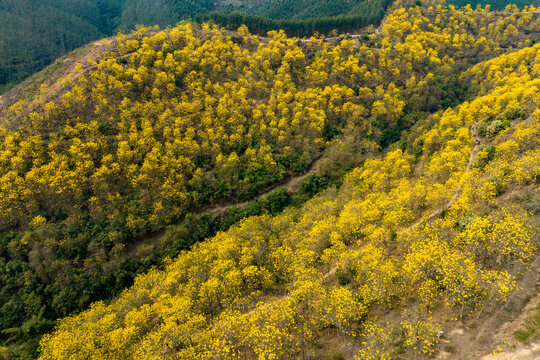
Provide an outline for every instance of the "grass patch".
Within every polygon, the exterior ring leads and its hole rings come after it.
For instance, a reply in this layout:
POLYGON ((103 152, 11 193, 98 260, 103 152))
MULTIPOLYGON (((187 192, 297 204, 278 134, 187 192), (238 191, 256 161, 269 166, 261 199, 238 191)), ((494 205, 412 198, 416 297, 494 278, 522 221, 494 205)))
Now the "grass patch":
POLYGON ((527 320, 523 328, 518 330, 514 332, 515 339, 522 343, 528 343, 532 338, 537 336, 540 332, 540 303, 536 308, 534 313, 532 317, 527 320))
MULTIPOLYGON (((68 65, 62 61, 58 60, 44 69, 26 79, 16 87, 14 85, 13 93, 6 97, 7 104, 10 105, 14 100, 24 100, 28 101, 30 100, 39 94, 42 84, 45 84, 49 86, 60 79, 64 75, 64 71, 68 68, 68 65)), ((3 91, 6 92, 12 88, 10 88, 3 91)), ((0 93, 2 93, 2 89, 0 89, 0 93)))
POLYGON ((451 345, 445 345, 443 349, 446 353, 447 352, 451 354, 453 354, 457 351, 456 350, 455 346, 451 345))
POLYGON ((332 360, 345 360, 345 358, 342 353, 337 350, 330 350, 323 358, 323 359, 332 360))
POLYGON ((526 329, 528 330, 519 330, 514 332, 514 336, 516 340, 520 341, 521 343, 525 343, 529 341, 529 340, 532 336, 534 334, 535 330, 531 328, 526 329))

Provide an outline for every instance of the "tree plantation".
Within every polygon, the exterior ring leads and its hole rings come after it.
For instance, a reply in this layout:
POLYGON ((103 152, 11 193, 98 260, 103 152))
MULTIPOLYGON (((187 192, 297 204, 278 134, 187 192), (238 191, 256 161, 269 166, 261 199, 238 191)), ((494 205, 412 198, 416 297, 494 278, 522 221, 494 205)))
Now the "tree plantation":
POLYGON ((265 31, 285 29, 291 35, 311 34, 315 31, 322 33, 328 33, 336 27, 345 31, 356 30, 367 25, 379 23, 390 0, 381 0, 329 1, 325 0, 291 1, 265 0, 253 6, 252 1, 243 0, 234 3, 224 0, 81 0, 74 1, 62 0, 49 1, 41 0, 3 0, 0 5, 0 94, 8 90, 27 77, 49 65, 57 58, 72 50, 105 36, 113 35, 118 31, 129 32, 139 24, 167 26, 175 25, 180 20, 205 14, 216 11, 212 16, 227 17, 229 12, 240 12, 231 20, 238 27, 243 24, 251 26, 250 19, 254 19, 258 23, 264 23, 265 31), (281 22, 274 19, 294 19, 291 24, 281 22), (237 17, 247 13, 252 16, 239 21, 237 17), (307 22, 300 20, 310 18, 307 22))
MULTIPOLYGON (((456 7, 437 0, 393 2, 377 30, 351 35, 318 35, 296 38, 282 30, 267 30, 257 17, 213 13, 199 22, 187 20, 166 29, 139 26, 134 32, 107 39, 111 50, 94 59, 69 65, 62 76, 42 83, 35 93, 23 86, 16 89, 21 95, 0 109, 0 359, 420 359, 458 355, 451 329, 498 316, 516 296, 531 273, 538 254, 538 188, 540 184, 540 13, 532 6, 491 11, 487 6, 456 7)), ((482 358, 498 340, 490 340, 458 358, 482 358)), ((309 16, 335 16, 325 11, 273 23, 306 26, 309 16)), ((343 2, 349 17, 357 4, 343 2)), ((271 6, 289 6, 287 1, 277 1, 271 6)), ((339 23, 347 17, 327 17, 339 23)), ((264 1, 252 6, 269 8, 264 1)))

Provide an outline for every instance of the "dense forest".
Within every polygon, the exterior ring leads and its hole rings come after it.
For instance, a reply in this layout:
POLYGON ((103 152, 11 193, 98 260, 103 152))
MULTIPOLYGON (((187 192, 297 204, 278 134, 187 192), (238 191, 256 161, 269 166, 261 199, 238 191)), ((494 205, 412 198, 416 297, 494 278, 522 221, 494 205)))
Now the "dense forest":
POLYGON ((220 1, 208 0, 125 0, 124 10, 120 22, 120 30, 129 30, 140 24, 151 25, 157 24, 163 27, 169 25, 173 25, 177 22, 186 17, 191 17, 199 14, 203 14, 216 9, 219 5, 220 1))
POLYGON ((484 7, 489 4, 492 10, 503 10, 510 4, 516 5, 521 8, 532 5, 537 7, 540 6, 540 0, 514 0, 510 1, 506 0, 448 0, 448 3, 461 7, 469 4, 474 7, 479 5, 484 7))
POLYGON ((60 0, 49 1, 10 0, 1 0, 0 5, 0 89, 1 94, 33 73, 40 70, 62 55, 91 41, 113 34, 117 31, 129 31, 139 24, 167 26, 172 25, 184 18, 207 13, 214 10, 233 11, 248 11, 253 14, 264 16, 264 20, 273 23, 267 30, 280 30, 281 24, 271 22, 270 18, 275 18, 274 13, 281 14, 280 18, 304 18, 314 16, 321 17, 351 13, 356 14, 354 21, 359 23, 351 28, 358 29, 358 25, 373 24, 381 20, 384 13, 384 7, 390 2, 386 0, 352 2, 341 1, 348 6, 330 6, 331 2, 316 0, 312 0, 307 4, 296 1, 297 5, 308 6, 313 12, 300 14, 294 17, 290 11, 296 12, 300 7, 291 8, 288 4, 273 0, 262 3, 260 9, 242 6, 226 6, 220 1, 166 0, 81 0, 74 1, 60 0))
MULTIPOLYGON (((262 1, 241 1, 242 4, 235 7, 229 7, 229 9, 238 10, 242 10, 247 13, 267 17, 273 19, 285 19, 294 20, 324 17, 331 17, 341 15, 363 15, 369 13, 380 12, 384 13, 385 8, 392 2, 389 0, 375 0, 373 1, 359 0, 264 0, 262 1)), ((228 8, 222 5, 217 8, 223 12, 228 8)))
MULTIPOLYGON (((341 0, 337 1, 321 0, 266 0, 262 1, 188 0, 79 0, 75 1, 59 0, 50 1, 2 0, 0 6, 0 93, 5 92, 30 75, 50 64, 60 56, 91 41, 114 34, 118 31, 129 32, 138 24, 167 26, 172 25, 187 17, 197 17, 201 21, 212 20, 223 26, 236 28, 245 23, 253 33, 284 29, 289 36, 310 36, 315 32, 326 34, 335 29, 341 32, 353 32, 367 25, 377 25, 382 19, 391 0, 341 0)), ((493 8, 502 9, 507 5, 507 1, 486 0, 473 2, 473 4, 493 4, 493 8)), ((538 5, 538 0, 515 0, 519 6, 533 4, 538 5)), ((471 1, 451 0, 453 4, 464 6, 471 1)))
POLYGON ((506 299, 536 253, 536 237, 530 218, 536 210, 528 202, 507 204, 498 200, 508 191, 539 184, 538 66, 540 23, 535 8, 491 12, 482 7, 457 9, 435 1, 400 1, 393 5, 378 31, 368 35, 302 39, 287 37, 284 31, 271 31, 265 36, 253 35, 245 25, 232 32, 210 23, 187 22, 163 31, 142 27, 128 35, 117 35, 115 48, 87 67, 75 64, 67 77, 43 86, 31 99, 17 101, 0 112, 0 356, 25 359, 36 357, 41 336, 57 326, 55 332, 42 338, 40 350, 43 359, 216 358, 294 358, 316 353, 318 344, 333 338, 350 345, 359 359, 375 359, 379 353, 417 358, 438 352, 436 335, 447 320, 459 321, 485 313, 506 299), (279 186, 296 177, 303 179, 294 191, 279 186), (384 319, 388 311, 398 311, 400 322, 391 324, 384 319), (437 320, 433 320, 433 309, 444 309, 437 320))
MULTIPOLYGON (((284 30, 288 36, 309 37, 316 34, 330 35, 336 35, 340 33, 358 32, 361 29, 367 26, 377 24, 382 20, 385 11, 377 11, 373 13, 368 13, 361 15, 340 15, 333 17, 323 17, 300 20, 276 20, 261 16, 238 13, 238 12, 231 13, 213 12, 195 16, 194 19, 198 22, 212 22, 229 29, 235 29, 243 25, 247 26, 250 32, 257 34, 264 35, 269 31, 276 29, 284 30)), ((366 35, 366 40, 369 40, 366 35)))
POLYGON ((113 32, 119 24, 118 19, 122 12, 122 0, 58 0, 50 1, 40 0, 36 1, 24 0, 1 0, 0 5, 0 59, 0 94, 33 73, 43 68, 67 52, 113 32))
MULTIPOLYGON (((280 150, 279 138, 294 139, 280 132, 303 123, 314 129, 335 128, 336 137, 324 151, 330 157, 347 152, 357 141, 381 145, 384 134, 401 124, 403 132, 384 153, 375 154, 347 174, 341 186, 331 188, 304 205, 287 209, 280 214, 252 217, 166 262, 165 268, 137 277, 133 286, 108 305, 98 301, 86 312, 61 320, 54 333, 43 337, 41 359, 136 358, 234 359, 249 358, 270 359, 330 356, 328 343, 333 345, 334 355, 358 359, 429 358, 439 351, 440 334, 450 324, 481 316, 505 303, 537 253, 537 239, 532 216, 540 211, 535 203, 503 201, 510 193, 538 188, 540 176, 539 44, 532 44, 540 30, 536 12, 511 9, 508 14, 428 5, 395 8, 384 21, 377 38, 378 50, 345 38, 333 45, 316 38, 304 43, 273 32, 265 39, 252 36, 242 28, 234 39, 215 28, 203 26, 199 34, 191 24, 145 38, 142 45, 126 40, 123 46, 136 52, 127 58, 127 65, 139 60, 148 48, 175 49, 170 60, 181 58, 184 49, 215 49, 239 49, 253 66, 262 55, 261 63, 236 74, 248 92, 268 90, 260 107, 278 103, 285 120, 300 107, 312 114, 281 128, 278 121, 266 129, 277 136, 278 144, 266 139, 274 154, 280 150), (263 78, 275 86, 256 87, 263 78), (324 112, 316 113, 318 101, 324 101, 324 112), (242 81, 247 75, 261 80, 242 81), (279 95, 275 88, 288 89, 279 95), (278 75, 272 81, 272 67, 278 75), (299 99, 310 99, 311 106, 299 99)), ((209 74, 215 66, 230 68, 222 51, 213 63, 203 65, 209 74)), ((100 63, 111 74, 123 71, 113 58, 100 63)), ((256 129, 262 129, 258 118, 276 110, 248 115, 256 129)), ((336 158, 329 158, 328 164, 343 164, 336 158)), ((242 113, 231 115, 241 121, 242 113)), ((229 106, 242 112, 242 106, 229 106)))

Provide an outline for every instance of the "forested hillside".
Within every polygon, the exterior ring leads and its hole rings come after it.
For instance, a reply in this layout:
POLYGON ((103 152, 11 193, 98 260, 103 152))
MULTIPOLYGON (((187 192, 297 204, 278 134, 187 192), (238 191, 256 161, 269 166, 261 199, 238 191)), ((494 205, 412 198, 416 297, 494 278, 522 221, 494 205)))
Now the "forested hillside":
MULTIPOLYGON (((242 9, 248 13, 268 17, 274 19, 302 19, 324 17, 330 17, 339 15, 364 14, 375 12, 379 12, 382 18, 385 8, 392 2, 388 0, 377 0, 373 1, 359 0, 347 1, 349 0, 298 0, 277 0, 247 1, 241 1, 242 5, 229 8, 236 9, 242 9)), ((228 8, 222 5, 217 8, 224 10, 228 8)))
POLYGON ((219 5, 219 1, 207 0, 125 0, 124 10, 120 21, 121 25, 121 29, 129 30, 140 24, 151 25, 157 24, 161 26, 174 25, 183 18, 205 13, 216 9, 215 5, 219 5))
MULTIPOLYGON (((112 35, 118 31, 130 31, 138 24, 167 26, 174 25, 185 17, 197 18, 203 21, 215 20, 219 25, 237 27, 245 23, 255 33, 284 29, 289 36, 310 36, 315 32, 327 34, 336 28, 340 33, 352 32, 369 25, 378 25, 392 0, 341 0, 337 1, 319 0, 263 0, 259 1, 243 0, 236 1, 218 0, 195 1, 191 0, 79 0, 75 1, 57 0, 52 1, 2 0, 0 6, 0 93, 4 92, 30 75, 43 68, 65 53, 101 37, 112 35)), ((494 9, 503 9, 509 2, 493 0, 473 1, 473 7, 477 4, 492 4, 494 9)), ((515 0, 520 7, 531 4, 538 5, 538 0, 515 0)), ((471 2, 459 0, 449 2, 462 7, 471 2)))
MULTIPOLYGON (((533 223, 538 224, 538 206, 509 200, 507 192, 538 191, 540 176, 539 68, 540 46, 523 39, 522 27, 538 32, 536 15, 525 11, 508 16, 490 14, 483 11, 462 11, 429 7, 398 9, 388 16, 381 30, 381 49, 355 48, 346 40, 333 47, 314 39, 304 47, 329 59, 308 64, 307 83, 339 77, 343 83, 358 73, 360 87, 353 99, 366 108, 358 116, 372 124, 390 117, 395 124, 422 103, 434 114, 423 113, 395 149, 367 161, 349 174, 340 189, 331 189, 300 208, 292 208, 279 215, 254 217, 186 251, 162 269, 137 278, 134 286, 109 305, 95 303, 89 311, 62 321, 56 331, 42 341, 42 359, 214 358, 301 358, 333 355, 360 359, 429 358, 439 351, 440 334, 449 326, 489 312, 506 301, 537 253, 537 237, 533 223), (467 89, 467 101, 436 111, 447 96, 430 79, 452 74, 461 68, 457 82, 467 89), (511 44, 522 48, 491 56, 511 44), (349 61, 333 66, 346 53, 349 61), (366 66, 365 70, 355 73, 356 66, 366 66)), ((279 68, 294 69, 286 60, 295 58, 286 52, 279 68)), ((274 46, 292 44, 288 39, 269 41, 274 46)), ((340 107, 346 108, 355 103, 345 100, 340 107)), ((177 30, 190 32, 188 26, 177 30)))
MULTIPOLYGON (((148 269, 148 261, 132 251, 137 242, 183 219, 188 214, 225 202, 243 201, 290 176, 304 172, 325 149, 332 148, 352 166, 376 149, 378 144, 392 142, 395 117, 400 115, 404 105, 393 88, 363 95, 381 103, 396 103, 398 107, 357 123, 367 110, 359 102, 360 88, 354 85, 365 70, 352 55, 354 46, 350 41, 337 48, 319 43, 323 51, 309 59, 297 41, 277 32, 264 39, 249 35, 244 28, 233 38, 216 28, 192 24, 150 36, 148 28, 128 37, 119 37, 117 49, 89 68, 75 67, 72 77, 44 87, 35 99, 16 103, 3 113, 1 211, 3 272, 1 326, 9 331, 2 335, 6 344, 23 342, 31 349, 31 339, 52 325, 50 320, 85 309, 92 301, 109 298, 130 283, 138 269, 148 269), (347 154, 339 153, 342 143, 331 142, 340 132, 346 132, 347 154)), ((173 254, 193 241, 189 233, 178 239, 174 233, 165 240, 174 248, 160 256, 173 254)), ((210 232, 206 219, 191 221, 181 234, 196 227, 204 234, 210 232)), ((273 212, 288 194, 278 195, 266 208, 273 212)))
POLYGON ((36 71, 40 70, 65 53, 112 32, 118 26, 117 19, 122 11, 122 0, 58 0, 50 1, 40 0, 36 1, 24 0, 1 0, 0 8, 0 93, 15 83, 19 82, 36 71))
POLYGON ((489 4, 492 10, 504 10, 508 5, 512 4, 516 5, 521 8, 528 6, 533 5, 537 7, 540 6, 540 0, 514 0, 510 1, 506 0, 448 0, 448 3, 461 7, 469 4, 473 7, 479 5, 484 7, 489 4))
POLYGON ((213 25, 187 22, 162 32, 147 28, 109 40, 117 45, 95 63, 73 64, 65 77, 42 85, 37 95, 14 103, 0 113, 0 303, 1 354, 8 358, 33 358, 41 335, 53 329, 56 319, 87 311, 60 321, 56 331, 42 340, 43 359, 214 358, 292 358, 323 355, 323 348, 349 358, 427 357, 439 350, 437 333, 451 323, 490 313, 494 306, 505 302, 536 255, 538 207, 534 205, 540 177, 538 103, 539 13, 533 8, 510 8, 503 12, 446 7, 437 1, 395 3, 377 32, 349 37, 296 39, 275 30, 264 37, 250 34, 246 26, 233 33, 213 25), (140 273, 155 265, 159 268, 137 278, 133 286, 114 299, 140 273), (304 179, 298 187, 288 186, 290 178, 304 179), (320 196, 315 195, 330 184, 335 185, 320 196))
MULTIPOLYGON (((79 0, 75 1, 59 0, 50 1, 10 0, 1 0, 0 5, 0 89, 1 94, 33 73, 40 70, 65 53, 96 39, 112 34, 119 30, 128 32, 139 24, 167 26, 172 25, 184 18, 207 13, 214 10, 247 12, 262 16, 267 22, 269 18, 290 19, 297 19, 309 17, 325 17, 352 13, 356 14, 355 21, 360 23, 355 28, 380 21, 389 0, 342 2, 338 3, 321 0, 312 0, 305 2, 284 3, 274 0, 262 2, 259 7, 251 7, 251 2, 241 2, 233 6, 228 1, 158 0, 79 0)), ((279 24, 273 24, 272 29, 279 30, 279 24)))

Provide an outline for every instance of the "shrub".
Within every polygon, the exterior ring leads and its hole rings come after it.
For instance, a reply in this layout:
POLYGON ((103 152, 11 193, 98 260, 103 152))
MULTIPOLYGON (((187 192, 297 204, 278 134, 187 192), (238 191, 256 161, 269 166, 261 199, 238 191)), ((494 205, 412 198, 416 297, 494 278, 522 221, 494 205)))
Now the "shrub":
POLYGON ((305 195, 312 197, 325 189, 329 186, 329 182, 327 178, 318 174, 314 174, 309 176, 300 182, 300 194, 305 195))
POLYGON ((472 164, 472 167, 478 169, 483 172, 485 168, 490 161, 494 158, 496 150, 495 146, 491 145, 489 146, 482 146, 479 151, 477 155, 476 161, 472 164))
POLYGON ((286 207, 290 204, 291 199, 290 195, 284 187, 280 187, 275 190, 266 196, 266 206, 268 210, 271 214, 276 214, 282 211, 286 207))

